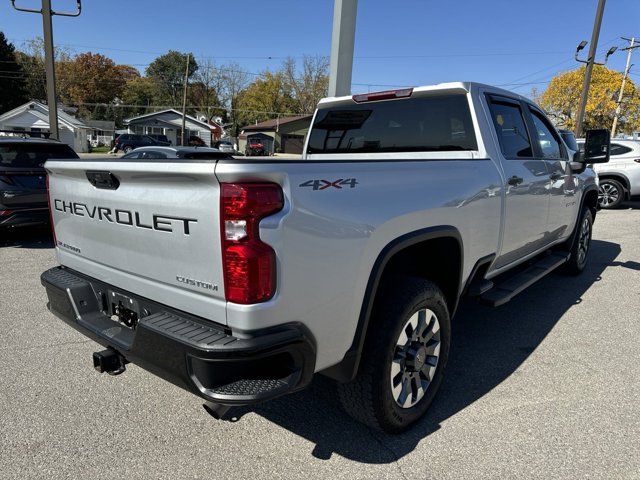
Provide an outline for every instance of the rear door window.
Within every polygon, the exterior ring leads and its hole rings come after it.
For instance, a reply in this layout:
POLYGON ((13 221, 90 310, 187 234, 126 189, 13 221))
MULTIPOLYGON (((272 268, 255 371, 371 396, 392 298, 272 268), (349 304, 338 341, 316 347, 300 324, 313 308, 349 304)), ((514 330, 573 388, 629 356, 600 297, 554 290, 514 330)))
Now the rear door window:
POLYGON ((362 153, 440 151, 460 151, 477 150, 477 144, 467 98, 465 94, 452 94, 385 101, 322 107, 317 112, 309 139, 307 152, 311 154, 320 153, 362 153))
POLYGON ((521 108, 518 104, 493 100, 490 103, 491 116, 498 138, 503 155, 508 159, 533 158, 533 152, 530 139, 521 108))
POLYGON ((165 159, 169 157, 165 154, 165 153, 157 151, 143 151, 145 152, 141 152, 139 158, 144 159, 165 159))
POLYGON ((612 143, 610 147, 610 155, 616 156, 617 155, 623 155, 627 153, 632 152, 632 148, 627 147, 623 145, 619 144, 612 143))

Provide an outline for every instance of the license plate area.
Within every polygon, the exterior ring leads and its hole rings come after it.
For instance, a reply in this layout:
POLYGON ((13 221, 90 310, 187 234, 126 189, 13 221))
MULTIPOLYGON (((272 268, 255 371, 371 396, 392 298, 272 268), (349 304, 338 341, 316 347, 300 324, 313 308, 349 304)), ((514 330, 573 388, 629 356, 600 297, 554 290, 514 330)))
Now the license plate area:
POLYGON ((111 319, 119 323, 132 330, 135 330, 140 317, 140 307, 138 301, 120 293, 109 290, 108 293, 108 306, 111 319))

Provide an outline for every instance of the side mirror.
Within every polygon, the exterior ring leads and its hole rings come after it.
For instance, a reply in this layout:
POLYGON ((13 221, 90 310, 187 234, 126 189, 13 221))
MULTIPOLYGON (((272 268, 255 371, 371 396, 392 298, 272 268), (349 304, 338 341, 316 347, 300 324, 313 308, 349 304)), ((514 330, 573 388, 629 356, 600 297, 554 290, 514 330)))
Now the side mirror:
POLYGON ((592 130, 587 130, 585 140, 583 162, 589 164, 606 163, 609 161, 610 153, 610 131, 606 129, 596 129, 592 130))

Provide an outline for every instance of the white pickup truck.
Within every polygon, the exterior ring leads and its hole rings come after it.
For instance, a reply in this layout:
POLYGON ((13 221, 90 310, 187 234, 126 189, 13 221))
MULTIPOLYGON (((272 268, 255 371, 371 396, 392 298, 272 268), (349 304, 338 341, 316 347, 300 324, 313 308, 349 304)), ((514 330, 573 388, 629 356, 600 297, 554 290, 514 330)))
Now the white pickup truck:
POLYGON ((94 354, 94 366, 99 372, 121 373, 129 361, 205 399, 208 410, 219 417, 229 406, 257 403, 306 387, 317 372, 335 379, 340 398, 347 412, 369 425, 390 432, 403 431, 426 412, 442 381, 451 340, 450 323, 460 298, 466 294, 498 307, 558 266, 577 274, 585 268, 597 205, 597 177, 587 164, 608 161, 609 138, 607 131, 588 131, 585 153, 570 152, 539 106, 510 92, 475 83, 449 83, 440 85, 325 99, 319 103, 300 159, 234 158, 221 153, 207 159, 119 160, 51 160, 47 162, 49 197, 59 266, 41 274, 51 312, 107 349, 94 354))

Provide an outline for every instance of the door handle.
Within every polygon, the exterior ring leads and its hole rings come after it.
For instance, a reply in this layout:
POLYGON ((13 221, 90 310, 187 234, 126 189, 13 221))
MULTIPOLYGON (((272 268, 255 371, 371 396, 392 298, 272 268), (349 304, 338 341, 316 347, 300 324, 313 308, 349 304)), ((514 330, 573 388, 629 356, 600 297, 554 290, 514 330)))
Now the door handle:
POLYGON ((559 180, 563 175, 557 172, 555 172, 551 174, 549 178, 553 181, 559 180))
POLYGON ((515 175, 514 175, 508 179, 507 183, 512 186, 516 186, 522 183, 523 183, 523 178, 515 175))

